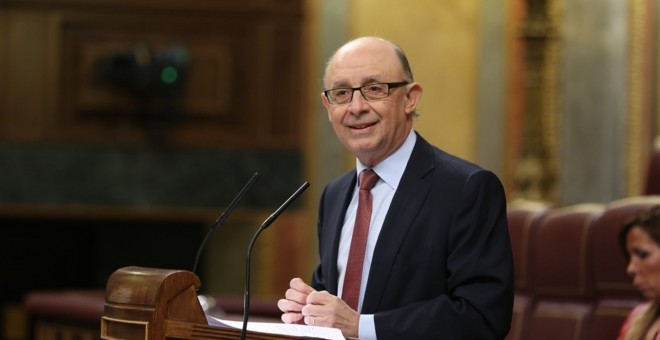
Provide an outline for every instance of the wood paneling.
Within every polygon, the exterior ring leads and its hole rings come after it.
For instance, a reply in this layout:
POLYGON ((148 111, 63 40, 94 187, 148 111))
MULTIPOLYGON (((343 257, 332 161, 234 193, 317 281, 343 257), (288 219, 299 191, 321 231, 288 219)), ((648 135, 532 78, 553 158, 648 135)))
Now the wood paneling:
POLYGON ((0 74, 7 75, 0 79, 0 120, 0 139, 13 142, 66 142, 136 144, 158 141, 181 146, 297 149, 299 145, 301 105, 296 105, 302 84, 301 45, 302 1, 192 1, 183 3, 172 1, 34 1, 4 1, 0 6, 0 37, 0 74), (154 55, 171 46, 181 46, 189 52, 190 63, 179 95, 151 96, 114 87, 100 75, 103 62, 114 56, 140 50, 140 46, 146 47, 154 55), (167 107, 176 107, 176 113, 170 118, 167 107), (166 106, 168 100, 176 105, 166 106))

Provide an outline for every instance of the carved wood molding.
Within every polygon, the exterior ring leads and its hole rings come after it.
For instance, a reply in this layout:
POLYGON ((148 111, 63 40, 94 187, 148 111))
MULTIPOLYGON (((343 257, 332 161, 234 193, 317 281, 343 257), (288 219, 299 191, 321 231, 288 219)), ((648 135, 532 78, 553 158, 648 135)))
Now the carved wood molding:
POLYGON ((514 85, 521 87, 515 91, 521 96, 511 99, 523 103, 522 107, 518 107, 519 122, 516 128, 518 139, 510 141, 516 144, 517 154, 510 155, 511 169, 514 197, 548 201, 556 201, 558 195, 559 155, 561 145, 559 137, 560 125, 560 104, 562 99, 559 90, 561 78, 561 35, 559 23, 562 15, 560 1, 546 1, 526 0, 518 7, 524 12, 520 24, 519 37, 521 48, 519 52, 525 55, 524 69, 519 70, 522 82, 514 85))

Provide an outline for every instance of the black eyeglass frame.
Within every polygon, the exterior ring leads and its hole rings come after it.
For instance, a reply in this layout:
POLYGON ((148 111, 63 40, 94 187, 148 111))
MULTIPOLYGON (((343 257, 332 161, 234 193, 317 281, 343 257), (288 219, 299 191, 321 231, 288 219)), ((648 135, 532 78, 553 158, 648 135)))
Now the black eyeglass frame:
POLYGON ((393 89, 404 86, 411 83, 408 81, 402 81, 398 82, 375 82, 352 88, 346 87, 340 87, 324 90, 323 92, 329 103, 335 105, 342 105, 346 104, 351 103, 354 95, 354 92, 359 90, 361 94, 366 101, 372 101, 384 99, 388 97, 393 89), (368 99, 364 93, 363 88, 374 85, 388 85, 387 94, 385 97, 374 99, 368 99), (351 97, 347 102, 338 104, 333 102, 328 94, 330 91, 339 90, 341 89, 346 90, 351 90, 351 97))

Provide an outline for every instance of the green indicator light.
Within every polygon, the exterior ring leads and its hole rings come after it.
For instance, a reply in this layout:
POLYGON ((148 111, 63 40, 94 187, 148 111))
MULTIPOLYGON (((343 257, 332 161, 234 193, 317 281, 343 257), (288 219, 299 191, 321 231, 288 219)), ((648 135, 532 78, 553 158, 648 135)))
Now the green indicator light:
POLYGON ((178 77, 178 73, 176 69, 170 66, 169 66, 162 68, 161 75, 161 79, 164 83, 168 84, 172 84, 175 83, 178 77))

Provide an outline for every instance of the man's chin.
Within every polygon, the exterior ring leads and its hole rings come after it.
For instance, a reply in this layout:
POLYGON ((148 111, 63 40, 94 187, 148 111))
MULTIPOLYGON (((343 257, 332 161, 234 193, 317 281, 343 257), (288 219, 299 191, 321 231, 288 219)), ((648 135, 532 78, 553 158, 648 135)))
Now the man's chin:
POLYGON ((356 155, 372 153, 375 149, 374 144, 371 139, 367 138, 352 138, 348 143, 348 148, 356 155))

